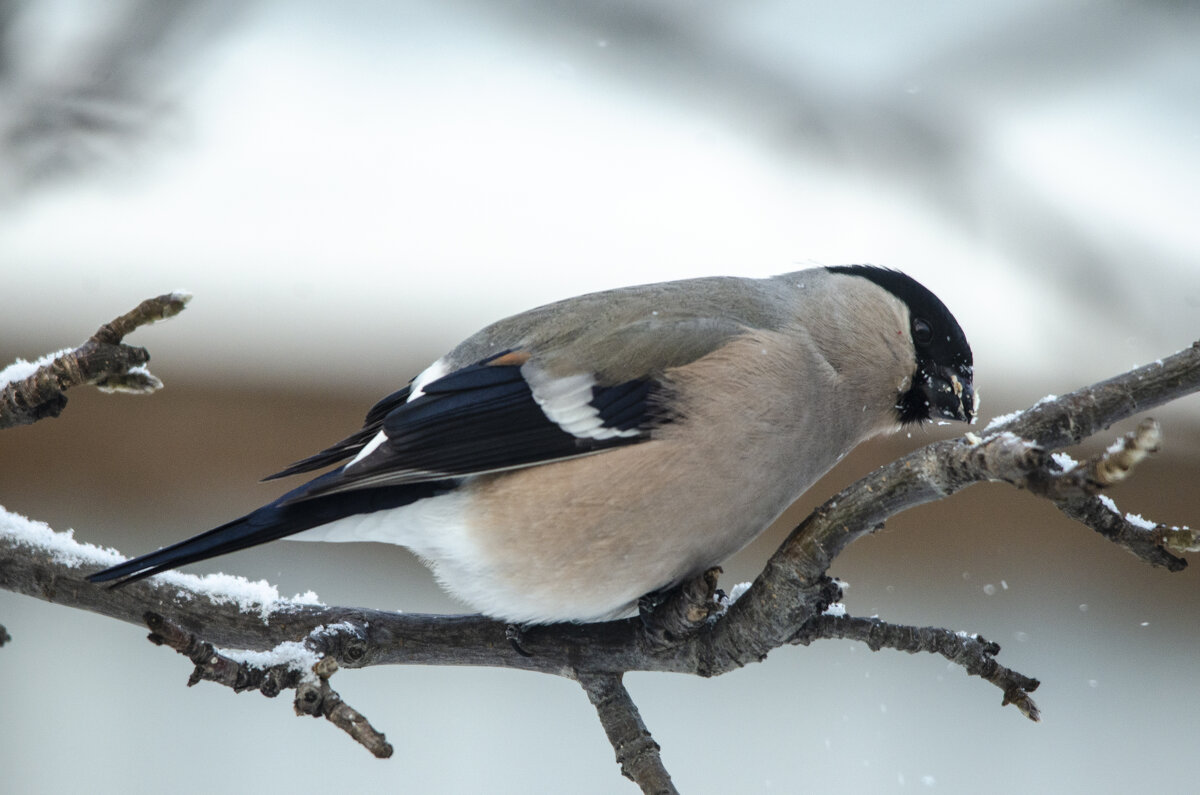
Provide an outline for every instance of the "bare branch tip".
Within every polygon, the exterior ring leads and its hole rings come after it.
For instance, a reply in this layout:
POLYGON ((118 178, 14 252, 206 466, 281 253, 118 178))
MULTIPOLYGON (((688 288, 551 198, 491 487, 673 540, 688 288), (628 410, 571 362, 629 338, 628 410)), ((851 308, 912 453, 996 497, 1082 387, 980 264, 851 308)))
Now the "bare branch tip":
POLYGON ((96 381, 94 385, 102 392, 109 394, 119 393, 126 394, 149 394, 159 390, 163 387, 163 382, 143 367, 135 367, 123 373, 112 374, 96 381))
POLYGON ((100 327, 91 338, 91 342, 113 345, 120 344, 125 337, 139 327, 157 322, 175 316, 184 309, 193 296, 186 291, 179 290, 142 301, 137 307, 100 327))
POLYGON ((1151 454, 1159 450, 1161 442, 1161 428, 1155 419, 1147 418, 1140 423, 1137 428, 1120 439, 1091 463, 1090 470, 1092 478, 1098 486, 1104 487, 1118 483, 1126 479, 1135 467, 1151 454))
POLYGON ((331 656, 322 657, 322 658, 312 666, 313 673, 320 679, 327 680, 340 669, 336 660, 331 656))
POLYGON ((178 290, 160 295, 142 302, 134 311, 138 317, 138 325, 151 323, 170 318, 180 313, 193 298, 193 294, 185 290, 178 290))
POLYGON ((1024 689, 1019 687, 1014 687, 1006 692, 1002 702, 1002 706, 1013 705, 1026 717, 1034 722, 1041 722, 1041 717, 1040 710, 1034 701, 1024 689))
POLYGON ((163 317, 169 317, 175 315, 182 311, 194 296, 190 291, 184 290, 177 290, 162 297, 165 301, 163 317))
POLYGON ((384 734, 375 729, 363 715, 344 702, 338 693, 331 688, 328 678, 336 669, 336 664, 331 668, 323 668, 320 663, 313 667, 319 678, 315 681, 300 682, 296 687, 296 694, 293 704, 297 716, 323 717, 348 734, 377 758, 390 758, 394 751, 393 746, 387 742, 384 734))
POLYGON ((1178 555, 1200 552, 1200 530, 1186 526, 1177 527, 1158 524, 1153 531, 1158 543, 1169 552, 1178 555))

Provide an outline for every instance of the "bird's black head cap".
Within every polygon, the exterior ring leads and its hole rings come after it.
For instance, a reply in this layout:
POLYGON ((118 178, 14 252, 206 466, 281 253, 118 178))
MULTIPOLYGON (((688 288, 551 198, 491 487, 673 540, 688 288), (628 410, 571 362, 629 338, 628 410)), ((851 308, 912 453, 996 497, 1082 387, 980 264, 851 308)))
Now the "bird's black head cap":
POLYGON ((896 407, 901 424, 919 423, 935 416, 971 422, 974 418, 973 356, 965 335, 957 321, 942 301, 928 289, 907 275, 898 271, 869 265, 827 267, 830 272, 862 277, 871 281, 894 295, 909 308, 910 332, 916 356, 917 368, 911 388, 901 395, 896 407))

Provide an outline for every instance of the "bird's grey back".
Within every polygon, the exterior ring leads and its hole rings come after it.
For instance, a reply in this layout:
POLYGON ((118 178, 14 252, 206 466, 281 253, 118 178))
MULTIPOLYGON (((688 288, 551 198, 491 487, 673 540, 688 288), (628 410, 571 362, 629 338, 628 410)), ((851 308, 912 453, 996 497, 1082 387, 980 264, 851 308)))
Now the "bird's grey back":
MULTIPOLYGON (((588 294, 541 306, 491 324, 464 341, 446 356, 445 363, 454 369, 509 350, 532 349, 539 351, 539 364, 555 375, 565 375, 575 371, 573 361, 590 361, 600 383, 615 383, 688 363, 718 348, 747 329, 777 330, 792 318, 794 310, 791 293, 798 281, 793 278, 752 279, 731 277, 710 277, 634 286, 588 294), (570 360, 555 354, 569 347, 572 353, 570 360)), ((825 270, 800 272, 821 280, 825 270)))

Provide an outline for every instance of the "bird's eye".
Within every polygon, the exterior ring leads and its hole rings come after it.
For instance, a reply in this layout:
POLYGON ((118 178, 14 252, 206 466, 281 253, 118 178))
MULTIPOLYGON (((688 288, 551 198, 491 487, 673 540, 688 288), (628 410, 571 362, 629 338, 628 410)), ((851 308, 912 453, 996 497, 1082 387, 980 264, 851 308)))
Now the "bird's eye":
POLYGON ((931 326, 928 321, 918 317, 912 320, 912 336, 915 343, 919 345, 927 345, 932 341, 933 335, 933 331, 931 326))

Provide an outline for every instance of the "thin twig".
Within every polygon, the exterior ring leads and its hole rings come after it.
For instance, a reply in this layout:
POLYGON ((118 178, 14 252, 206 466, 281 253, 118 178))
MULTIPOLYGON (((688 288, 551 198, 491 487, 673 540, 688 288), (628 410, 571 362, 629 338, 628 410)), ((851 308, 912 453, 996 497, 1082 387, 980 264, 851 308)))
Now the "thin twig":
POLYGON ((296 689, 294 707, 296 714, 323 717, 346 732, 378 758, 391 757, 393 750, 383 734, 374 729, 365 717, 345 703, 329 684, 328 680, 338 667, 334 658, 322 658, 307 666, 292 660, 261 666, 237 660, 157 614, 149 611, 145 616, 145 622, 151 631, 148 639, 157 645, 166 645, 187 657, 196 665, 187 684, 193 686, 201 681, 212 681, 229 687, 236 692, 258 690, 268 697, 274 697, 285 689, 296 689))
POLYGON ((1030 445, 1031 454, 1042 456, 1042 464, 1028 470, 1023 479, 1011 482, 1053 502, 1064 515, 1090 528, 1148 563, 1173 571, 1180 571, 1186 567, 1187 561, 1171 552, 1165 544, 1164 525, 1148 523, 1137 524, 1116 511, 1112 501, 1097 494, 1107 487, 1121 482, 1128 478, 1136 466, 1158 450, 1161 442, 1161 431, 1157 422, 1148 418, 1106 450, 1079 464, 1068 456, 1046 457, 1043 449, 1030 445))
POLYGON ((1158 451, 1161 440, 1161 429, 1155 420, 1148 418, 1141 421, 1137 428, 1118 440, 1106 450, 1081 463, 1075 461, 1068 456, 1054 457, 1029 472, 1027 478, 1019 484, 1037 495, 1055 501, 1066 498, 1093 495, 1126 479, 1135 467, 1152 454, 1158 451))
POLYGON ((661 760, 660 747, 653 739, 622 682, 621 674, 577 672, 576 678, 583 687, 596 710, 606 734, 614 750, 623 775, 636 783, 645 794, 668 795, 678 792, 661 760))
POLYGON ((294 708, 297 715, 309 715, 313 717, 323 717, 348 734, 367 749, 377 758, 390 758, 394 749, 382 733, 376 730, 364 716, 344 702, 338 693, 331 688, 328 681, 331 675, 338 670, 337 662, 331 658, 324 658, 313 669, 317 676, 317 681, 304 681, 297 687, 294 708))
POLYGON ((940 628, 892 624, 878 619, 821 614, 793 639, 794 644, 808 645, 814 640, 822 638, 848 639, 861 641, 874 651, 889 648, 910 653, 935 653, 960 666, 970 675, 977 676, 997 686, 1004 694, 1002 705, 1014 704, 1026 717, 1036 722, 1040 720, 1040 712, 1029 694, 1039 687, 1039 681, 1023 675, 1000 664, 994 659, 1001 647, 980 637, 940 628))
POLYGON ((103 391, 145 394, 161 388, 163 383, 144 368, 150 357, 146 349, 122 344, 123 338, 137 328, 176 315, 185 307, 191 296, 185 293, 176 292, 145 300, 138 307, 102 326, 85 342, 74 350, 61 353, 43 362, 28 376, 4 384, 0 390, 0 429, 29 424, 61 414, 67 402, 66 390, 85 384, 95 385, 103 391))
POLYGON ((226 686, 237 692, 260 690, 266 697, 274 697, 283 690, 295 688, 306 674, 302 669, 286 664, 258 667, 233 659, 217 650, 212 644, 199 638, 153 612, 146 612, 145 622, 151 633, 147 639, 156 645, 163 645, 173 649, 193 662, 195 667, 187 682, 190 688, 202 681, 211 681, 226 686))
POLYGON ((144 300, 132 310, 101 326, 90 339, 94 341, 113 345, 120 344, 126 336, 139 327, 161 321, 179 314, 186 306, 192 296, 185 292, 178 291, 144 300))
MULTIPOLYGON (((1186 568, 1187 560, 1173 553, 1168 546, 1168 533, 1173 530, 1180 534, 1187 532, 1187 528, 1168 528, 1164 525, 1154 524, 1148 528, 1132 522, 1112 507, 1112 502, 1103 497, 1081 495, 1055 500, 1055 505, 1066 516, 1090 528, 1105 538, 1152 565, 1161 567, 1173 572, 1179 572, 1186 568)), ((1175 552, 1184 552, 1188 550, 1175 549, 1175 552)))

